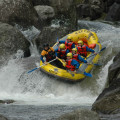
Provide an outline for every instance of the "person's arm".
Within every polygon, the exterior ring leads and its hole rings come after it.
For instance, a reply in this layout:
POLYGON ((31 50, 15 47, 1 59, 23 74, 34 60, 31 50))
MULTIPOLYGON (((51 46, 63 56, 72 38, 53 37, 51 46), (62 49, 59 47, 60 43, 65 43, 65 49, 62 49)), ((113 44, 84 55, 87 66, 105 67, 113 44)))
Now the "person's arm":
POLYGON ((55 55, 58 56, 58 52, 57 54, 58 50, 58 47, 56 50, 55 48, 55 55))
POLYGON ((65 41, 59 41, 60 44, 63 43, 65 44, 65 41))
POLYGON ((77 70, 78 68, 79 70, 80 63, 73 59, 71 63, 71 65, 75 66, 77 70))
POLYGON ((55 51, 51 46, 50 49, 54 52, 55 51))
POLYGON ((89 52, 94 52, 92 53, 96 52, 92 49, 86 46, 86 51, 89 52))
POLYGON ((78 54, 78 59, 83 62, 86 63, 87 63, 87 61, 79 55, 78 54))
POLYGON ((75 48, 75 44, 73 42, 72 47, 73 48, 75 48))
POLYGON ((66 53, 66 54, 70 52, 67 48, 66 53))
POLYGON ((44 64, 45 62, 43 58, 46 54, 45 50, 44 49, 41 53, 40 61, 41 59, 44 64))
POLYGON ((46 61, 43 60, 43 56, 41 54, 40 61, 41 59, 43 63, 46 61))

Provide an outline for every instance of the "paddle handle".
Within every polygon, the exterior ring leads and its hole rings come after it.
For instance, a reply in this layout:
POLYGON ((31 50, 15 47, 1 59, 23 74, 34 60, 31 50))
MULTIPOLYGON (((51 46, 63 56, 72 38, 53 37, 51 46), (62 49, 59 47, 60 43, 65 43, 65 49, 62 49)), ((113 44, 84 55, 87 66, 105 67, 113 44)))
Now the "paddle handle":
MULTIPOLYGON (((36 70, 45 65, 47 64, 44 64, 40 66, 33 69, 27 72, 30 73, 36 70)), ((46 63, 50 63, 56 60, 56 58, 52 60, 46 63)))
MULTIPOLYGON (((98 52, 97 53, 97 54, 104 50, 105 49, 107 48, 105 47, 103 48, 98 52)), ((92 55, 88 57, 89 58, 95 55, 95 54, 92 55)))

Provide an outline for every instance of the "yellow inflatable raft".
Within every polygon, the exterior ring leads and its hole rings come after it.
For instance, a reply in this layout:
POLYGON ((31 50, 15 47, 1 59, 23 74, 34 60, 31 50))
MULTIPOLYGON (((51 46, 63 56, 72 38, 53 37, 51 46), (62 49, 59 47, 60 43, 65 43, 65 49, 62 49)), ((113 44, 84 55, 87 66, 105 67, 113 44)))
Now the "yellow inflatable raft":
MULTIPOLYGON (((62 64, 57 65, 58 61, 57 60, 57 64, 55 61, 46 65, 42 66, 40 69, 40 70, 45 72, 46 73, 56 77, 59 77, 62 81, 62 79, 72 81, 80 81, 86 77, 86 74, 85 76, 84 72, 89 73, 92 69, 94 65, 93 64, 97 63, 99 59, 100 55, 99 54, 95 55, 92 53, 88 53, 87 57, 85 59, 88 63, 92 63, 90 65, 84 64, 86 63, 81 63, 79 69, 76 73, 69 71, 68 71, 64 68, 62 64)), ((100 51, 102 47, 95 32, 90 31, 85 29, 80 29, 82 30, 79 30, 67 35, 59 40, 61 41, 65 41, 69 35, 73 37, 73 42, 76 43, 77 43, 78 40, 83 40, 84 43, 88 45, 88 47, 93 48, 96 53, 100 53, 98 52, 100 51)), ((54 49, 58 48, 59 44, 58 46, 57 43, 53 46, 54 49)), ((40 66, 43 65, 42 61, 40 61, 40 66)))

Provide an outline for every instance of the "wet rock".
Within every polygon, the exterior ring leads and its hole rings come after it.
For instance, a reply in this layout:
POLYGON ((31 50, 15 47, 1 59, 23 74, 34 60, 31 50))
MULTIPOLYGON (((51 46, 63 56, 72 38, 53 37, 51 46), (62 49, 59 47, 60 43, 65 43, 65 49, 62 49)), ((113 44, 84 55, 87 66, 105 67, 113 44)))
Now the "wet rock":
POLYGON ((77 27, 77 19, 78 21, 77 17, 76 6, 77 2, 76 1, 78 0, 61 0, 57 1, 55 0, 51 0, 50 2, 50 6, 52 6, 54 8, 55 12, 55 17, 60 20, 64 18, 64 20, 62 20, 62 23, 64 23, 63 25, 65 26, 66 21, 69 25, 66 27, 69 27, 72 31, 72 29, 76 29, 77 27), (65 20, 65 23, 64 22, 65 20))
POLYGON ((114 80, 116 80, 118 78, 120 78, 120 63, 119 65, 120 61, 120 51, 115 57, 113 61, 113 64, 110 65, 108 75, 108 79, 110 85, 114 80))
POLYGON ((31 0, 34 6, 39 5, 50 5, 50 0, 31 0))
POLYGON ((0 21, 6 23, 8 23, 12 25, 19 24, 23 26, 28 26, 33 25, 37 27, 39 26, 38 16, 37 13, 34 8, 32 4, 29 2, 25 0, 1 0, 0 3, 0 21))
POLYGON ((114 3, 110 8, 106 17, 105 20, 110 21, 119 21, 120 19, 120 14, 119 16, 120 10, 120 4, 116 3, 114 3))
POLYGON ((0 37, 1 35, 0 40, 0 61, 1 59, 0 63, 3 59, 3 61, 6 61, 8 57, 16 53, 18 49, 19 50, 20 49, 24 51, 24 56, 29 56, 30 54, 29 49, 29 45, 30 45, 28 41, 26 39, 22 34, 22 33, 17 30, 17 29, 10 25, 5 23, 1 23, 0 21, 0 37))
POLYGON ((0 116, 0 120, 9 120, 7 118, 1 115, 0 116))
POLYGON ((116 3, 120 4, 120 0, 115 0, 116 3))
POLYGON ((95 112, 88 110, 83 110, 85 109, 81 110, 76 110, 70 113, 65 114, 60 117, 54 120, 100 120, 98 114, 95 112))
POLYGON ((15 102, 14 100, 0 100, 0 104, 9 104, 15 102))
POLYGON ((69 10, 71 5, 72 5, 73 0, 61 0, 55 1, 57 0, 51 0, 50 3, 51 1, 50 5, 53 7, 54 7, 56 13, 60 13, 65 12, 69 10))
POLYGON ((44 23, 44 27, 46 25, 50 25, 52 19, 55 15, 54 9, 52 7, 48 6, 39 5, 34 7, 38 14, 40 20, 41 20, 43 26, 44 23))
POLYGON ((45 43, 49 43, 51 47, 52 45, 53 47, 53 43, 54 45, 57 41, 57 37, 59 39, 63 37, 69 33, 70 33, 70 30, 67 28, 61 27, 57 28, 53 27, 44 27, 44 28, 41 32, 37 39, 36 38, 36 43, 39 50, 41 51, 43 48, 43 44, 45 43))
POLYGON ((77 5, 77 10, 78 16, 81 20, 81 18, 85 18, 90 17, 91 20, 94 20, 100 17, 101 17, 104 7, 102 7, 103 5, 103 1, 101 0, 90 0, 88 1, 84 1, 84 3, 77 5))
POLYGON ((111 83, 109 87, 103 90, 103 91, 99 96, 96 101, 92 106, 92 110, 97 111, 95 112, 107 114, 117 113, 117 110, 119 114, 120 104, 120 79, 116 79, 113 83, 111 83))
POLYGON ((78 17, 81 19, 84 18, 90 17, 90 5, 88 4, 81 4, 77 6, 78 17))
POLYGON ((120 114, 120 51, 115 57, 113 61, 113 64, 109 67, 108 78, 108 88, 105 88, 101 94, 100 94, 95 102, 92 106, 92 110, 96 111, 100 113, 109 114, 120 114))

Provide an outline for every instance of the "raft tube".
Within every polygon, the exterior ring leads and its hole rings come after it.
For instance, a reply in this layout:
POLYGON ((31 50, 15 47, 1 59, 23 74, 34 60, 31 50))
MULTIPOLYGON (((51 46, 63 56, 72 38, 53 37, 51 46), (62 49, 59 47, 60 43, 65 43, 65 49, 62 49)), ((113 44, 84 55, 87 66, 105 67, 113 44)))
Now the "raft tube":
MULTIPOLYGON (((62 79, 75 82, 78 81, 79 81, 83 80, 86 76, 85 77, 84 72, 88 73, 92 70, 94 66, 93 64, 96 64, 98 61, 100 57, 100 55, 99 54, 95 55, 92 53, 88 53, 86 58, 85 59, 88 63, 92 63, 89 65, 88 65, 85 63, 81 63, 79 68, 77 72, 78 73, 71 72, 73 71, 67 71, 64 67, 63 69, 62 65, 57 66, 56 64, 51 63, 44 66, 40 68, 40 70, 50 75, 60 78, 62 81, 62 79)), ((101 49, 102 48, 101 44, 100 44, 97 36, 96 33, 85 29, 80 29, 82 30, 79 30, 67 35, 59 40, 60 41, 65 41, 69 35, 73 37, 73 42, 77 44, 78 41, 81 40, 91 48, 94 49, 94 50, 97 54, 101 49)), ((55 49, 59 47, 60 46, 56 43, 53 47, 55 49)), ((43 65, 42 61, 40 61, 40 66, 43 65)))

